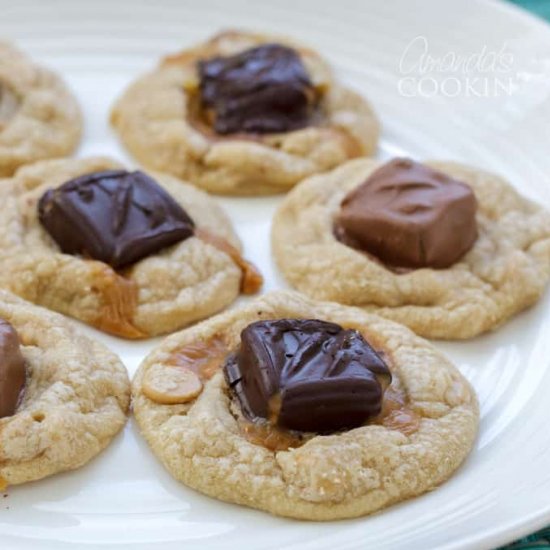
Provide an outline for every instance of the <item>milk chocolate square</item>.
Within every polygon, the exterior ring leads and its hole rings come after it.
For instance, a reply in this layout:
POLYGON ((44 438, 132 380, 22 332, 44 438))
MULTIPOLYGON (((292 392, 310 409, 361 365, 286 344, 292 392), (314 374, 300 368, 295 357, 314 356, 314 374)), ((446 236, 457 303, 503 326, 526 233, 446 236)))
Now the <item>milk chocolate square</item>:
POLYGON ((385 164, 371 174, 366 181, 350 192, 343 200, 337 217, 335 230, 337 237, 345 243, 368 252, 390 266, 396 267, 419 268, 423 267, 444 268, 456 263, 473 245, 478 235, 476 221, 477 201, 472 189, 465 183, 423 164, 404 158, 397 158, 385 164))

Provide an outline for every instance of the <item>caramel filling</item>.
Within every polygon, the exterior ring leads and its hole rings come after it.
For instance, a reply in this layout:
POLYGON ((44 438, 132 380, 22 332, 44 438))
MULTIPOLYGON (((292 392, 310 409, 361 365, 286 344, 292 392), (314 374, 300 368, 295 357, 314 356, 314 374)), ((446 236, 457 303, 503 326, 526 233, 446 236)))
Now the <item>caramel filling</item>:
MULTIPOLYGON (((114 335, 132 339, 144 338, 148 335, 133 325, 133 319, 138 302, 138 288, 135 282, 119 274, 107 265, 101 264, 101 271, 98 276, 99 283, 94 286, 93 290, 102 296, 102 303, 101 310, 97 318, 93 323, 98 329, 114 335)), ((195 233, 198 238, 230 256, 231 260, 239 267, 242 273, 240 291, 244 294, 253 294, 259 291, 263 283, 263 278, 260 272, 252 263, 245 260, 237 248, 230 244, 227 240, 204 229, 197 228, 195 233)))
MULTIPOLYGON (((240 140, 258 142, 262 142, 263 138, 261 134, 238 132, 226 135, 219 134, 213 129, 214 119, 214 114, 212 110, 202 108, 201 104, 201 100, 198 80, 193 79, 184 83, 184 90, 187 95, 187 119, 191 126, 211 141, 217 142, 229 140, 240 140)), ((167 59, 166 64, 179 64, 178 60, 167 59)))
MULTIPOLYGON (((187 120, 195 129, 211 141, 223 141, 230 140, 249 141, 277 146, 276 142, 272 144, 272 138, 280 134, 265 134, 249 132, 236 132, 228 134, 219 134, 214 130, 215 116, 213 110, 202 108, 198 78, 185 81, 183 87, 187 97, 187 120)), ((322 105, 322 100, 327 90, 326 83, 320 83, 312 92, 311 102, 317 101, 318 106, 313 112, 307 127, 321 127, 326 126, 327 117, 322 105)), ((352 156, 360 156, 363 150, 356 140, 344 129, 337 129, 345 143, 346 150, 357 152, 352 156)), ((181 55, 166 58, 164 64, 168 65, 181 64, 190 61, 181 55)))
POLYGON ((98 282, 92 289, 101 295, 102 301, 100 312, 93 324, 97 328, 108 333, 130 339, 144 338, 148 335, 133 325, 133 319, 138 300, 138 289, 135 282, 120 275, 106 265, 97 263, 102 267, 98 277, 98 282))
MULTIPOLYGON (((105 264, 100 263, 100 273, 97 277, 98 283, 94 284, 93 291, 101 294, 102 302, 100 313, 92 323, 97 328, 108 333, 130 339, 140 339, 148 336, 133 324, 133 319, 138 302, 138 288, 135 282, 121 275, 105 264)), ((231 260, 240 268, 242 273, 240 291, 244 294, 253 294, 259 291, 263 283, 263 277, 257 268, 250 262, 244 259, 238 249, 232 245, 226 240, 204 229, 197 228, 195 233, 198 238, 230 256, 231 260)))
MULTIPOLYGON (((251 422, 243 416, 238 406, 236 416, 241 434, 251 443, 262 446, 272 451, 282 451, 300 446, 316 435, 311 433, 302 433, 278 427, 273 423, 277 418, 280 407, 280 397, 276 393, 269 402, 270 419, 251 422)), ((223 363, 229 351, 228 347, 222 337, 218 335, 206 341, 198 341, 188 344, 173 352, 167 362, 169 365, 186 368, 195 373, 202 382, 206 382, 216 373, 223 363)), ((385 391, 380 414, 376 417, 368 421, 365 425, 380 425, 391 430, 397 430, 409 436, 419 429, 421 417, 411 408, 405 391, 401 388, 395 374, 394 381, 385 391)), ((385 387, 385 381, 381 379, 381 384, 385 387)))
POLYGON ((238 423, 241 434, 251 443, 262 446, 272 451, 284 451, 290 448, 297 448, 304 444, 311 436, 310 435, 279 428, 268 421, 260 422, 252 422, 247 420, 243 417, 239 415, 238 423))
POLYGON ((269 417, 266 421, 258 420, 253 422, 247 419, 241 414, 238 415, 238 422, 241 432, 248 441, 254 444, 263 446, 272 451, 281 451, 299 447, 312 436, 298 432, 278 427, 276 424, 282 402, 279 392, 270 398, 268 404, 269 417))
MULTIPOLYGON (((317 434, 296 432, 278 427, 267 420, 251 422, 240 414, 237 421, 242 434, 251 443, 263 446, 273 451, 282 451, 301 446, 317 434)), ((380 425, 388 429, 399 431, 408 436, 419 430, 421 417, 408 406, 408 400, 404 391, 391 385, 384 394, 381 413, 376 417, 368 421, 365 425, 380 425)), ((274 415, 277 408, 277 403, 270 400, 269 409, 274 415)))
MULTIPOLYGON (((212 110, 202 108, 198 76, 187 79, 183 84, 183 89, 187 96, 187 117, 189 124, 211 141, 240 140, 258 142, 277 147, 278 143, 277 134, 265 134, 238 132, 225 135, 218 134, 214 129, 215 116, 212 110)), ((318 82, 310 92, 310 103, 317 103, 317 108, 313 111, 308 127, 316 127, 328 132, 338 135, 349 158, 358 157, 364 155, 364 148, 360 141, 353 136, 349 131, 342 127, 331 127, 328 123, 328 116, 323 105, 323 98, 328 94, 328 82, 318 82)), ((199 58, 197 51, 185 51, 165 57, 160 66, 185 65, 196 62, 199 58)), ((215 56, 216 52, 204 52, 203 57, 215 56)), ((298 50, 307 55, 308 50, 298 50)))
POLYGON ((195 373, 203 382, 209 380, 217 371, 220 367, 228 352, 227 346, 220 336, 215 336, 207 341, 199 341, 188 344, 172 353, 167 362, 167 364, 188 369, 195 373))
POLYGON ((408 400, 404 391, 390 384, 384 395, 381 412, 376 418, 372 419, 369 423, 383 426, 391 430, 396 430, 401 432, 406 435, 411 435, 419 429, 421 417, 408 405, 408 400))
POLYGON ((200 228, 196 228, 195 235, 204 242, 211 245, 230 256, 233 262, 240 268, 242 273, 241 284, 241 293, 248 295, 257 293, 260 289, 263 283, 263 277, 257 268, 250 262, 243 258, 238 249, 232 245, 224 238, 214 234, 207 230, 200 228))
POLYGON ((8 87, 4 86, 0 82, 0 130, 2 130, 17 111, 19 107, 19 101, 17 97, 8 87))
POLYGON ((211 378, 220 367, 228 351, 223 339, 217 335, 206 341, 197 341, 186 345, 172 353, 166 362, 152 364, 147 368, 142 381, 142 391, 144 395, 156 403, 168 405, 182 404, 190 402, 199 396, 203 389, 205 382, 211 378))
MULTIPOLYGON (((239 426, 244 437, 249 441, 275 451, 281 451, 299 447, 312 438, 316 434, 296 432, 279 427, 275 425, 280 409, 280 398, 277 394, 269 400, 268 408, 269 412, 269 419, 264 422, 252 422, 239 414, 238 419, 239 426)), ((392 382, 388 387, 388 380, 383 377, 378 377, 379 382, 385 391, 380 414, 366 422, 366 425, 380 425, 391 430, 397 430, 408 436, 417 431, 420 426, 421 417, 410 407, 408 398, 399 381, 398 376, 394 373, 392 382)), ((390 355, 384 351, 379 338, 362 329, 363 337, 372 344, 392 371, 392 361, 390 355)), ((345 328, 357 329, 356 325, 345 328)))

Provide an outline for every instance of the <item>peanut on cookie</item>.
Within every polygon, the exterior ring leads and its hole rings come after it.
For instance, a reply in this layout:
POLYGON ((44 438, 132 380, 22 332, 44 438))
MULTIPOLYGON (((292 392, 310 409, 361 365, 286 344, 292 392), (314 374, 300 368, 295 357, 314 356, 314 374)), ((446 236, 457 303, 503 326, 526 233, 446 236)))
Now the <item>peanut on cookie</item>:
POLYGON ((329 520, 362 516, 433 489, 450 477, 469 453, 477 434, 478 408, 476 397, 468 382, 444 356, 405 327, 358 309, 327 302, 316 302, 297 293, 280 291, 267 294, 240 308, 225 312, 167 338, 142 363, 132 382, 133 409, 141 432, 158 458, 176 479, 212 497, 260 509, 279 515, 312 520, 329 520), (181 391, 180 381, 199 379, 203 386, 181 391), (164 389, 155 383, 161 368, 164 372, 164 389))

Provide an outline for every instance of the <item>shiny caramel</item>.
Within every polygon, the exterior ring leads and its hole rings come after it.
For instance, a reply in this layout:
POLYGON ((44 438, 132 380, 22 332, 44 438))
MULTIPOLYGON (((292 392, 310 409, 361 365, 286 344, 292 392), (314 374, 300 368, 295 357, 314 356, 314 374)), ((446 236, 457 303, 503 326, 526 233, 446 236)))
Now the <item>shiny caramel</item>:
POLYGON ((421 417, 408 405, 408 400, 404 391, 391 385, 385 392, 381 413, 369 423, 380 425, 392 430, 396 430, 401 432, 406 435, 411 435, 419 429, 421 417))
POLYGON ((257 268, 250 262, 243 258, 239 250, 222 237, 218 236, 203 228, 195 228, 195 235, 204 242, 211 245, 230 256, 231 260, 242 270, 241 289, 242 294, 254 294, 259 291, 263 284, 263 277, 257 268))
POLYGON ((101 295, 101 309, 98 316, 92 323, 99 329, 108 333, 130 339, 140 339, 148 335, 133 325, 133 319, 138 301, 138 288, 135 282, 120 275, 107 265, 99 262, 95 262, 99 271, 96 284, 91 290, 101 295))
MULTIPOLYGON (((204 382, 210 379, 222 365, 230 350, 221 336, 217 335, 208 340, 191 342, 173 352, 168 360, 167 364, 190 369, 204 382)), ((421 418, 410 406, 406 392, 402 389, 398 379, 394 373, 394 382, 385 391, 381 413, 376 417, 368 421, 365 425, 379 425, 391 430, 397 430, 406 435, 411 435, 419 429, 421 418)), ((277 427, 267 420, 251 422, 240 413, 236 415, 241 435, 253 444, 262 446, 272 451, 283 451, 300 446, 316 435, 311 433, 304 433, 277 427)), ((270 410, 272 415, 276 415, 279 404, 279 398, 276 394, 270 402, 270 410)))
POLYGON ((203 382, 209 380, 221 366, 229 350, 223 339, 219 336, 215 336, 207 341, 196 341, 186 345, 172 353, 167 363, 171 365, 187 368, 197 374, 203 382))
POLYGON ((272 451, 284 451, 293 448, 299 447, 307 441, 303 434, 296 432, 279 428, 270 423, 266 420, 265 422, 251 422, 241 417, 238 421, 240 430, 243 436, 251 443, 262 446, 272 451))
MULTIPOLYGON (((362 333, 364 337, 377 351, 392 371, 393 381, 389 386, 382 380, 385 392, 382 403, 382 409, 379 415, 369 420, 365 425, 379 425, 391 430, 396 430, 408 436, 417 431, 420 426, 421 417, 410 406, 408 397, 399 380, 398 376, 392 366, 392 358, 390 353, 386 350, 376 334, 372 334, 363 327, 350 326, 345 328, 358 328, 362 333)), ((302 433, 280 428, 266 420, 265 422, 252 422, 239 415, 239 426, 244 437, 252 443, 263 446, 274 451, 280 451, 301 446, 316 434, 302 433)), ((277 394, 271 398, 269 405, 271 420, 276 417, 277 411, 280 406, 280 398, 277 394)))
MULTIPOLYGON (((408 436, 419 430, 421 417, 409 406, 407 396, 403 390, 390 386, 385 392, 381 414, 369 421, 364 426, 379 425, 391 430, 396 430, 408 436)), ((263 446, 272 451, 282 451, 301 446, 316 434, 304 434, 280 428, 268 422, 251 422, 239 416, 238 424, 242 434, 247 440, 254 444, 263 446)))

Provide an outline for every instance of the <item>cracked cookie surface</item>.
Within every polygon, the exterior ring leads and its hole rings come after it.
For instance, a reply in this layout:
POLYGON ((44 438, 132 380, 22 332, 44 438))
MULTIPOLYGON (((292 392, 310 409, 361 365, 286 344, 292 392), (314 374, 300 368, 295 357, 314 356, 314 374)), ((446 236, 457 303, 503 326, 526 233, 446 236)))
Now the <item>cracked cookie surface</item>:
POLYGON ((21 344, 21 350, 26 364, 27 378, 22 400, 14 415, 0 419, 0 485, 19 484, 82 466, 105 448, 125 424, 130 397, 130 385, 125 367, 116 355, 101 344, 83 335, 68 321, 61 316, 30 304, 4 291, 0 291, 0 317, 10 322, 16 328, 21 344))
POLYGON ((472 388, 455 367, 426 341, 416 336, 405 327, 358 309, 325 302, 316 302, 297 293, 280 291, 268 294, 238 309, 221 314, 195 326, 170 336, 143 361, 132 382, 133 408, 141 432, 157 456, 176 479, 210 496, 264 510, 279 515, 312 520, 330 520, 364 515, 430 490, 445 481, 463 461, 474 443, 478 424, 478 404, 472 388), (226 354, 238 345, 240 332, 251 322, 285 317, 322 319, 360 330, 373 345, 383 350, 395 378, 399 380, 410 407, 418 418, 418 428, 405 433, 388 425, 367 425, 339 434, 311 437, 301 447, 276 451, 252 442, 241 431, 235 407, 222 373, 223 354, 218 357, 215 370, 211 364, 201 394, 180 404, 160 404, 143 393, 149 371, 160 368, 177 369, 174 359, 182 349, 199 349, 211 342, 225 342, 226 354))
POLYGON ((543 292, 550 277, 550 214, 540 206, 522 197, 503 179, 493 174, 452 162, 426 162, 432 167, 468 184, 475 193, 478 203, 477 220, 479 235, 470 251, 449 268, 443 269, 424 268, 397 272, 388 268, 375 258, 345 245, 335 238, 333 224, 341 202, 345 195, 363 182, 379 166, 378 162, 366 158, 351 161, 329 173, 310 178, 302 183, 287 196, 275 215, 272 228, 272 247, 278 266, 293 287, 315 298, 359 307, 407 325, 420 335, 431 338, 466 339, 495 328, 515 314, 536 302, 543 292))
POLYGON ((82 128, 81 114, 76 100, 60 78, 55 73, 36 64, 16 48, 5 42, 0 42, 0 177, 11 176, 20 166, 44 159, 69 155, 76 147, 80 139, 82 128))
MULTIPOLYGON (((105 263, 63 253, 38 221, 37 204, 44 192, 80 175, 98 171, 121 168, 119 164, 107 158, 44 161, 22 168, 11 178, 0 182, 0 199, 4 207, 0 215, 0 286, 30 301, 73 317, 107 332, 129 338, 140 338, 172 331, 219 311, 236 299, 240 292, 241 270, 229 254, 200 238, 194 236, 145 258, 120 272, 115 271, 105 263)), ((207 231, 240 251, 240 244, 228 218, 217 204, 203 192, 170 176, 162 174, 152 174, 155 179, 195 220, 198 230, 207 231)))
POLYGON ((325 171, 354 157, 372 154, 376 147, 379 130, 378 123, 367 101, 354 92, 338 84, 334 79, 328 66, 315 52, 286 39, 253 33, 227 31, 217 35, 205 43, 165 59, 157 69, 134 82, 115 105, 111 114, 111 121, 127 149, 146 167, 171 173, 211 192, 232 195, 258 195, 284 192, 308 175, 325 171), (192 95, 199 85, 196 64, 198 60, 220 55, 227 56, 272 41, 296 47, 315 87, 324 90, 324 122, 293 131, 264 135, 240 134, 221 136, 196 126, 192 120, 192 95))

